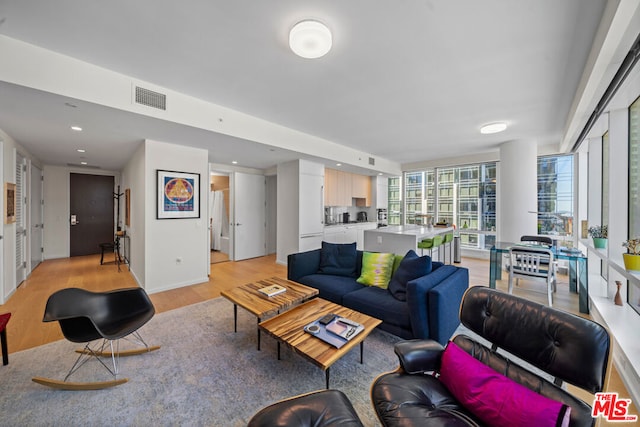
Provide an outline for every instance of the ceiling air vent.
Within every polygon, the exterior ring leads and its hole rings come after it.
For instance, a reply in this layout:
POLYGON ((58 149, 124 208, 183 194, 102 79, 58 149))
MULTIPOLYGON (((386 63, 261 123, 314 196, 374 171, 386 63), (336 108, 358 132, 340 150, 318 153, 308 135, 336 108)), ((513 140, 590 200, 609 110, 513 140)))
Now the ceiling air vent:
POLYGON ((371 166, 375 165, 375 158, 371 157, 369 157, 369 165, 373 165, 371 166))
POLYGON ((135 89, 135 103, 158 109, 166 111, 166 95, 147 89, 136 86, 135 89))

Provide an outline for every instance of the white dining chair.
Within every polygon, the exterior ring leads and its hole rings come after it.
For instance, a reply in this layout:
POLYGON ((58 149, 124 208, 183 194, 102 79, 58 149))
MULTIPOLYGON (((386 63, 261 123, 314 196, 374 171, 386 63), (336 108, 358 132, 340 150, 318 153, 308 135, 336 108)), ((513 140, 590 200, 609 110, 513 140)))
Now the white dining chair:
POLYGON ((544 280, 547 285, 548 305, 552 307, 552 298, 556 281, 554 263, 554 256, 551 250, 544 248, 513 246, 509 251, 510 264, 509 269, 508 292, 511 295, 513 291, 513 281, 519 278, 544 280))

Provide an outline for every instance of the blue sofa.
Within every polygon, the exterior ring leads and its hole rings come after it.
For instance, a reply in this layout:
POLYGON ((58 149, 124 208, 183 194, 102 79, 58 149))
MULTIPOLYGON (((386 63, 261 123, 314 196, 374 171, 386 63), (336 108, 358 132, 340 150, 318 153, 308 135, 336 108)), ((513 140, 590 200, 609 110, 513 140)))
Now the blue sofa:
MULTIPOLYGON (((463 295, 469 286, 468 269, 433 261, 431 273, 406 283, 406 301, 397 300, 387 289, 362 285, 356 281, 358 276, 350 276, 327 274, 319 272, 321 261, 321 249, 305 252, 288 255, 288 279, 318 289, 319 297, 382 320, 381 329, 405 339, 431 339, 445 344, 459 325, 459 310, 463 295)), ((362 251, 357 251, 356 271, 360 273, 362 266, 362 251)))

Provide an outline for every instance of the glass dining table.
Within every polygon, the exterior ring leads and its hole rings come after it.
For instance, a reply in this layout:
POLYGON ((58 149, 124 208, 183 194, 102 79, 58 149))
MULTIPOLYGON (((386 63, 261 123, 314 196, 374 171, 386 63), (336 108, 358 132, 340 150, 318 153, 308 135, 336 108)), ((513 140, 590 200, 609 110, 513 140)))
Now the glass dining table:
MULTIPOLYGON (((588 285, 588 267, 587 258, 581 251, 574 249, 551 247, 551 251, 553 252, 556 259, 568 260, 569 269, 569 286, 570 292, 578 292, 579 309, 580 313, 589 314, 588 285)), ((531 245, 508 242, 497 242, 492 247, 490 253, 490 271, 489 286, 494 289, 496 280, 501 280, 502 276, 502 264, 503 254, 508 253, 511 246, 533 246, 531 245)))

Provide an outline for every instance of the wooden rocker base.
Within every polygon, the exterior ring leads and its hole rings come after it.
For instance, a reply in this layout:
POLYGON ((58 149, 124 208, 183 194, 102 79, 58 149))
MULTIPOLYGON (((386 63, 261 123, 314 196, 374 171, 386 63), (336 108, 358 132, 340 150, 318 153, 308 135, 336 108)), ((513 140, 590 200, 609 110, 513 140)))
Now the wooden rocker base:
POLYGON ((117 379, 109 381, 97 382, 68 382, 46 378, 38 377, 33 377, 32 381, 45 386, 57 389, 66 390, 97 390, 116 386, 127 382, 128 378, 117 379))
MULTIPOLYGON (((117 357, 123 357, 137 355, 146 353, 160 349, 160 346, 151 346, 147 348, 142 348, 122 351, 114 354, 117 357)), ((101 357, 111 357, 112 353, 108 351, 96 352, 92 353, 84 349, 80 349, 76 350, 76 354, 77 353, 90 355, 88 354, 94 354, 101 357)))

